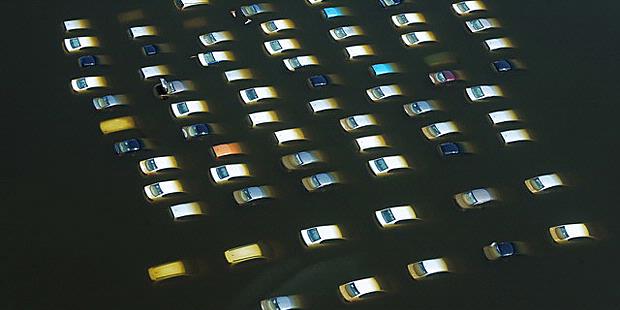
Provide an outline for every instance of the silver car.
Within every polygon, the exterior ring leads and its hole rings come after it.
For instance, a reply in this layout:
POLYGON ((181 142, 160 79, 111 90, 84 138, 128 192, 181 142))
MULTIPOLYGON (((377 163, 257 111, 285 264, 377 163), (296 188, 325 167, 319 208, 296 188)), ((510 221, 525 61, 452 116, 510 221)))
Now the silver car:
POLYGON ((238 190, 233 192, 233 196, 236 202, 240 205, 245 205, 254 203, 261 199, 274 198, 274 192, 272 187, 268 186, 253 186, 238 190))
POLYGON ((494 190, 489 188, 479 188, 457 194, 453 197, 461 208, 466 209, 482 208, 486 206, 486 204, 492 201, 497 200, 497 196, 494 190))

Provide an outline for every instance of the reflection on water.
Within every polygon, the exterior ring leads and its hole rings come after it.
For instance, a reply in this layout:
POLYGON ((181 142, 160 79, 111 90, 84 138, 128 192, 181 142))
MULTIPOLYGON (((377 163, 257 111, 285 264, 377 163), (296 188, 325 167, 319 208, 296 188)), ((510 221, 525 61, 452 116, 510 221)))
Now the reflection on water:
MULTIPOLYGON (((475 16, 497 17, 503 27, 471 35, 461 18, 450 12, 450 1, 416 1, 385 9, 376 1, 334 2, 310 6, 304 1, 273 1, 275 12, 255 16, 247 25, 233 20, 228 10, 247 1, 216 2, 204 9, 177 11, 170 1, 161 0, 97 6, 97 11, 74 8, 58 15, 59 20, 78 17, 91 19, 94 29, 82 32, 99 37, 102 47, 95 52, 106 56, 110 64, 80 69, 74 55, 63 55, 66 65, 56 73, 66 81, 83 76, 104 75, 111 88, 73 96, 68 89, 58 89, 56 96, 65 98, 73 105, 91 108, 65 112, 86 115, 94 128, 100 121, 105 134, 76 127, 99 150, 109 149, 109 158, 99 163, 102 177, 125 189, 104 212, 123 214, 128 207, 148 224, 140 229, 140 252, 118 254, 132 263, 117 280, 156 308, 190 309, 221 306, 230 309, 257 309, 259 300, 272 296, 300 294, 312 309, 335 309, 345 306, 338 296, 338 285, 375 275, 388 294, 358 305, 357 309, 450 307, 465 299, 484 308, 496 303, 489 296, 512 296, 503 291, 529 286, 549 275, 557 276, 599 245, 582 241, 568 251, 552 243, 547 227, 574 222, 591 222, 594 228, 601 227, 599 213, 582 205, 588 194, 570 156, 559 156, 554 149, 571 138, 553 130, 545 89, 535 86, 544 69, 531 50, 539 47, 531 26, 521 22, 514 4, 497 4, 486 0, 489 11, 475 16), (194 279, 175 279, 157 286, 150 284, 146 268, 179 260, 192 261, 194 279), (338 225, 346 239, 308 249, 303 245, 299 230, 324 225, 338 225), (482 248, 494 241, 513 241, 527 245, 527 255, 499 263, 486 261, 482 248), (536 196, 526 190, 524 179, 554 171, 573 179, 569 186, 536 196), (463 211, 453 199, 455 194, 491 186, 499 197, 489 208, 463 211), (376 210, 411 204, 418 219, 392 229, 381 229, 374 214, 376 210), (258 242, 268 251, 272 260, 228 266, 224 251, 258 242), (439 256, 445 259, 450 272, 414 282, 406 265, 439 256), (146 177, 140 173, 138 162, 149 157, 173 155, 181 168, 146 177), (141 191, 145 185, 178 178, 185 192, 149 202, 141 191), (232 192, 253 186, 270 186, 278 197, 239 207, 232 192), (154 142, 148 151, 113 159, 112 143, 140 136, 154 142), (384 177, 375 177, 368 161, 399 154, 411 168, 398 170, 384 177), (199 201, 207 211, 203 219, 187 222, 174 221, 169 206, 199 201), (320 151, 324 159, 300 169, 284 169, 281 157, 310 149, 320 151), (214 183, 209 168, 244 162, 251 176, 214 183), (162 100, 152 91, 161 74, 168 81, 191 81, 193 88, 162 100), (175 119, 169 105, 185 100, 206 100, 209 111, 175 119), (469 100, 464 88, 476 85, 500 85, 503 96, 479 102, 469 100), (338 182, 313 193, 306 190, 301 179, 326 172, 337 172, 338 182), (271 39, 296 38, 301 50, 270 56, 262 44, 271 39), (373 114, 379 124, 346 132, 339 120, 357 114, 373 114), (400 35, 413 31, 432 31, 439 42, 406 48, 400 35), (278 93, 256 103, 242 103, 240 90, 269 85, 278 93), (293 20, 297 28, 266 36, 258 24, 277 17, 293 20), (390 16, 403 12, 421 12, 428 23, 395 29, 390 16), (93 97, 123 94, 130 104, 97 111, 92 105, 93 97), (203 67, 195 55, 209 51, 230 51, 235 59, 203 67), (377 86, 398 84, 402 94, 373 102, 365 91, 377 86), (201 123, 213 124, 219 130, 194 139, 184 139, 181 127, 201 123), (428 73, 452 69, 465 79, 443 86, 432 85, 428 73), (214 31, 229 31, 235 39, 204 48, 197 36, 214 31), (437 148, 441 142, 462 142, 473 154, 441 157, 437 148), (512 109, 523 120, 492 126, 486 113, 512 109), (314 55, 320 64, 288 70, 282 61, 284 57, 314 55), (498 137, 500 130, 525 129, 537 140, 511 143, 498 137), (518 48, 491 52, 485 48, 484 39, 509 36, 518 48), (211 146, 235 142, 243 146, 243 154, 215 158, 211 146), (349 25, 359 26, 364 34, 335 41, 328 30, 349 25), (375 55, 347 60, 345 46, 370 44, 375 55), (407 103, 426 101, 436 102, 440 109, 417 115, 402 107, 407 103), (331 4, 349 7, 351 16, 326 20, 320 11, 331 4), (159 35, 130 40, 128 27, 154 25, 159 35), (274 132, 300 127, 304 139, 279 144, 274 132), (313 114, 308 102, 334 97, 339 108, 313 114), (498 73, 491 65, 497 59, 509 59, 520 64, 522 71, 498 73), (383 138, 380 146, 359 152, 359 138, 378 135, 383 138), (369 66, 382 63, 396 63, 397 73, 377 75, 369 66), (248 114, 272 110, 271 121, 252 126, 248 114), (224 72, 250 68, 251 76, 230 82, 224 72), (140 68, 164 64, 170 72, 140 76, 140 68), (307 78, 321 73, 329 77, 325 86, 310 87, 307 78), (424 132, 420 128, 449 121, 452 126, 436 126, 424 132), (122 116, 132 116, 137 122, 118 124, 122 116), (146 45, 157 46, 158 55, 148 55, 146 45)), ((332 181, 316 178, 311 185, 315 188, 332 181)), ((58 42, 69 36, 57 30, 58 42)), ((544 286, 551 296, 559 288, 544 286)), ((132 227, 124 227, 126 234, 132 234, 132 227)))

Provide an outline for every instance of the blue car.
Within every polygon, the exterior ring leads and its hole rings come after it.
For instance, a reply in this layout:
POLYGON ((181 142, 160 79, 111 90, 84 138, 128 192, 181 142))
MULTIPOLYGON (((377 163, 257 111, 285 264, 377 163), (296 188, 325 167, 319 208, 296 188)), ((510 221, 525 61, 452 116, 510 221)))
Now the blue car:
POLYGON ((398 5, 402 3, 402 0, 379 0, 379 2, 383 7, 387 7, 394 6, 398 5))
POLYGON ((498 72, 506 72, 515 70, 517 68, 516 64, 512 61, 507 59, 499 59, 501 60, 494 61, 492 64, 493 68, 498 72))
POLYGON ((96 66, 99 62, 96 56, 90 55, 85 55, 87 56, 83 56, 79 57, 78 62, 79 62, 79 66, 83 68, 96 66))
POLYGON ((461 155, 469 153, 467 146, 465 144, 457 142, 444 142, 446 143, 441 143, 438 147, 440 154, 444 156, 448 156, 461 155))
POLYGON ((483 247, 483 251, 486 257, 490 260, 496 260, 502 258, 513 256, 518 254, 518 250, 517 245, 513 242, 507 241, 502 242, 492 242, 490 245, 483 247))
POLYGON ((148 45, 143 46, 143 50, 144 54, 148 56, 152 56, 157 54, 159 53, 159 49, 156 45, 152 44, 148 44, 148 45))
POLYGON ((116 154, 120 156, 128 154, 133 153, 146 149, 145 142, 141 139, 137 138, 134 138, 130 139, 114 143, 114 150, 116 154))
POLYGON ((309 85, 313 88, 316 88, 325 86, 329 85, 329 80, 327 76, 325 75, 314 75, 316 76, 311 76, 308 80, 309 85))

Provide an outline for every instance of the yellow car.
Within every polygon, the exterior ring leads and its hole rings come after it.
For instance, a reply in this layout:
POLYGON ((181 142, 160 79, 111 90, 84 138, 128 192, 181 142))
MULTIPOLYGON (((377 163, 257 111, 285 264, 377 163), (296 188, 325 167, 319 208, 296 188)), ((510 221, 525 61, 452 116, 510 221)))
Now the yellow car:
POLYGON ((264 260, 270 257, 267 255, 265 247, 257 243, 252 244, 246 245, 233 248, 226 251, 224 253, 226 260, 231 266, 247 261, 259 259, 264 260))
POLYGON ((124 116, 126 117, 121 117, 105 120, 100 122, 100 129, 103 134, 108 134, 117 132, 122 131, 134 129, 136 128, 136 122, 134 118, 130 116, 124 116))
POLYGON ((179 260, 176 261, 159 265, 148 268, 148 274, 151 281, 155 282, 159 282, 164 280, 178 277, 189 276, 195 273, 194 268, 187 261, 179 260))

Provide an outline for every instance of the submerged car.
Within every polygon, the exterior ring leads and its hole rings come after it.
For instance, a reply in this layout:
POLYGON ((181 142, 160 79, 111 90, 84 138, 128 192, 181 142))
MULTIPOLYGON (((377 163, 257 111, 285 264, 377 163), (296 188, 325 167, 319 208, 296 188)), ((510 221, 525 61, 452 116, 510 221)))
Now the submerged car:
POLYGON ((368 161, 368 165, 375 176, 383 176, 393 172, 393 171, 403 169, 411 169, 406 159, 401 155, 394 155, 392 156, 388 156, 382 157, 368 161))
POLYGON ((267 199, 274 198, 274 191, 272 187, 268 186, 251 186, 243 189, 234 191, 233 196, 238 205, 245 205, 252 204, 262 199, 267 199))
POLYGON ((389 228, 397 226, 402 223, 418 219, 416 214, 412 206, 408 205, 398 206, 386 208, 381 210, 375 211, 375 216, 379 224, 384 228, 389 228))
POLYGON ((168 169, 176 169, 180 168, 175 157, 173 156, 161 156, 157 157, 154 157, 139 161, 139 166, 142 173, 146 175, 152 175, 168 169))
POLYGON ((495 260, 508 257, 513 256, 518 254, 518 248, 516 243, 508 241, 502 242, 493 242, 489 245, 483 247, 483 252, 488 260, 495 260))
POLYGON ((229 164, 210 168, 210 172, 211 176, 216 183, 224 183, 232 179, 247 177, 251 176, 249 169, 247 165, 242 163, 237 163, 235 164, 229 164))
POLYGON ((144 191, 149 200, 154 201, 158 200, 166 196, 173 194, 181 193, 185 192, 184 188, 179 180, 170 180, 166 181, 162 181, 148 185, 144 187, 144 191))
POLYGON ((399 86, 395 84, 389 85, 383 85, 371 88, 366 90, 367 95, 371 100, 375 102, 389 98, 395 96, 399 96, 403 94, 399 86))
POLYGON ((556 243, 564 244, 574 239, 580 238, 584 238, 595 239, 591 234, 588 227, 586 223, 575 223, 573 224, 567 224, 555 226, 549 228, 549 232, 552 238, 556 243))
POLYGON ((337 184, 342 183, 340 176, 335 172, 326 172, 324 173, 319 173, 302 179, 302 183, 306 190, 310 192, 316 191, 337 184))
POLYGON ((317 150, 311 150, 309 151, 302 151, 295 153, 283 156, 281 159, 282 164, 289 170, 294 170, 307 168, 314 165, 326 161, 323 153, 317 150))
POLYGON ((356 280, 343 284, 339 286, 339 291, 342 297, 348 302, 355 302, 364 299, 370 298, 370 297, 379 293, 384 293, 385 291, 375 277, 369 277, 365 278, 356 280))
POLYGON ((320 245, 325 242, 335 241, 340 240, 345 240, 340 229, 337 225, 324 225, 301 230, 300 232, 302 239, 307 247, 315 247, 320 245))
POLYGON ((565 185, 564 183, 558 174, 554 173, 549 174, 541 175, 524 180, 524 182, 529 191, 536 194, 550 189, 556 187, 565 185))
POLYGON ((434 259, 429 259, 410 264, 407 266, 410 274, 415 280, 420 280, 435 274, 449 272, 448 266, 443 258, 436 258, 434 259))
POLYGON ((497 196, 494 190, 489 188, 479 188, 456 194, 454 197, 455 200, 460 207, 464 209, 479 209, 484 207, 490 202, 497 200, 497 196))
POLYGON ((420 128, 427 139, 431 140, 437 139, 446 135, 460 132, 456 123, 450 121, 441 122, 433 124, 420 128))

